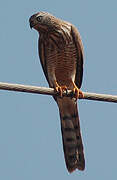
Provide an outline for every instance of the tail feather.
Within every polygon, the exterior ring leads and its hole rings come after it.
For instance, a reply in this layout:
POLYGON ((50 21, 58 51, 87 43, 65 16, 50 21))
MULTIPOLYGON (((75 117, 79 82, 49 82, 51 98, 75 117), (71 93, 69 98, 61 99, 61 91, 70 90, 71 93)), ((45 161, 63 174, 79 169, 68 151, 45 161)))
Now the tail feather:
POLYGON ((80 128, 79 117, 78 115, 77 102, 74 101, 76 100, 66 97, 61 98, 63 99, 57 98, 57 103, 59 108, 61 123, 61 129, 62 133, 63 145, 65 160, 67 168, 69 172, 73 172, 75 169, 84 170, 85 166, 84 154, 83 149, 83 145, 81 137, 80 128))

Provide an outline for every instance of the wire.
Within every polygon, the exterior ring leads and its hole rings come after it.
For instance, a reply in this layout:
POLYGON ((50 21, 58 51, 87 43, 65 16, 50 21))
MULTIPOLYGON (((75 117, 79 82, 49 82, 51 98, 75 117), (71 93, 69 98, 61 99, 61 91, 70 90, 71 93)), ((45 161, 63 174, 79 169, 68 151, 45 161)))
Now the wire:
MULTIPOLYGON (((25 85, 17 84, 6 83, 0 82, 0 88, 1 90, 16 91, 20 92, 33 93, 39 94, 50 95, 59 96, 59 92, 58 94, 53 88, 40 87, 36 86, 25 85)), ((116 95, 100 94, 87 92, 83 92, 84 96, 84 97, 79 96, 79 99, 81 99, 94 100, 99 101, 112 102, 117 103, 117 97, 116 95)), ((63 96, 74 97, 74 96, 71 90, 68 90, 68 92, 63 92, 63 96)))

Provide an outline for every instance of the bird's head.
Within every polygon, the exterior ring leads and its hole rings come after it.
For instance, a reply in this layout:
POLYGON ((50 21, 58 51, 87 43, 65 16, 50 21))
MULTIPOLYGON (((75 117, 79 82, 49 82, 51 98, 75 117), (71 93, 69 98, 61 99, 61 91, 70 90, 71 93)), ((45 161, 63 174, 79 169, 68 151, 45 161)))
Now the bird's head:
POLYGON ((30 26, 30 27, 35 29, 39 32, 44 32, 42 33, 46 32, 49 32, 54 30, 55 29, 59 28, 60 24, 59 26, 58 20, 57 18, 50 14, 45 12, 40 12, 38 13, 37 13, 31 16, 29 20, 30 26))

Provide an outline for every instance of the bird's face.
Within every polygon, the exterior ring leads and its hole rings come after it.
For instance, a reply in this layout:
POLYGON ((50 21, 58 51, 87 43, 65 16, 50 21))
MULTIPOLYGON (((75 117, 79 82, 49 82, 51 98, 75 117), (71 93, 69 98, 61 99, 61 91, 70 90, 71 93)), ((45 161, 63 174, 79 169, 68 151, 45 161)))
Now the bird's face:
POLYGON ((38 13, 37 13, 31 16, 29 20, 30 26, 30 27, 35 29, 39 32, 47 32, 53 30, 53 28, 58 26, 57 23, 55 23, 57 19, 58 18, 56 18, 50 14, 45 12, 40 12, 38 13), (53 23, 54 21, 54 25, 53 23))

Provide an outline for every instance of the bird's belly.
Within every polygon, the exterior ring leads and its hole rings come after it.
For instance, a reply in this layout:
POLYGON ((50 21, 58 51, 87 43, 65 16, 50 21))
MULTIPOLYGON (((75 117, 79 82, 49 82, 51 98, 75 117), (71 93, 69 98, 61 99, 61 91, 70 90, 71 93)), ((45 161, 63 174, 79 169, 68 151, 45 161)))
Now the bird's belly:
POLYGON ((72 43, 71 43, 65 47, 65 48, 61 50, 57 49, 54 49, 50 54, 52 55, 47 54, 49 55, 47 59, 48 69, 48 76, 50 79, 51 80, 56 80, 57 82, 60 86, 65 85, 70 88, 71 87, 72 89, 72 80, 74 83, 76 73, 76 69, 77 55, 75 45, 72 43))
POLYGON ((74 58, 67 55, 63 54, 59 60, 59 57, 56 64, 55 73, 56 79, 59 85, 66 85, 68 86, 71 81, 74 81, 76 72, 76 68, 75 67, 76 63, 76 59, 74 59, 74 58))

